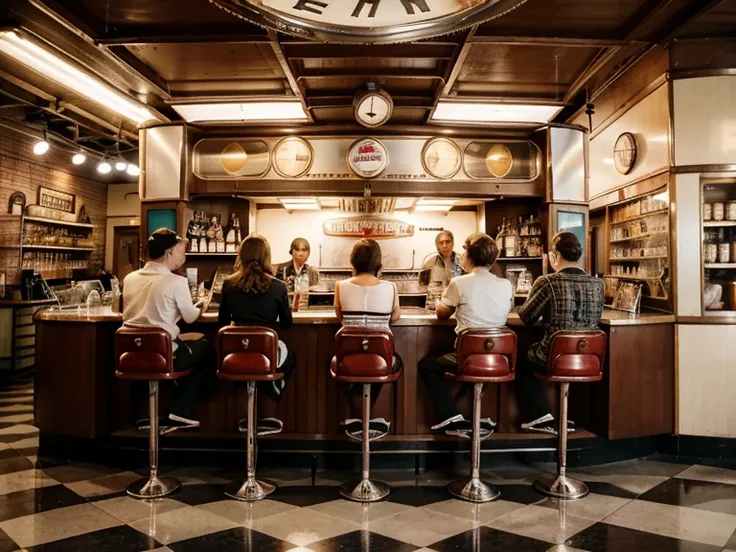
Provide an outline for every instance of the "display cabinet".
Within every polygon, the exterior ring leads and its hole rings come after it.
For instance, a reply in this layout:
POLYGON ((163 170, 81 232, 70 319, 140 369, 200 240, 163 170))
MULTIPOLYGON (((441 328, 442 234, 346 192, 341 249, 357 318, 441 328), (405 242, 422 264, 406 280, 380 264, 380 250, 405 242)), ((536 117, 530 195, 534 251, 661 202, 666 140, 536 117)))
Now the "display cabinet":
POLYGON ((703 315, 708 316, 736 316, 736 179, 703 180, 701 195, 702 204, 701 219, 701 235, 702 241, 701 260, 703 275, 703 315))

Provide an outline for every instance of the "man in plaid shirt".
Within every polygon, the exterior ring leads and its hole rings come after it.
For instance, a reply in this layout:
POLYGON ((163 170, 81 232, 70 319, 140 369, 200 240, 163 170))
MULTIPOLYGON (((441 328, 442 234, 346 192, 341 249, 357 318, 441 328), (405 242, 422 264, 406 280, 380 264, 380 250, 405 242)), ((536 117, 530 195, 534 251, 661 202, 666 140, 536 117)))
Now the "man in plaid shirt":
MULTIPOLYGON (((541 382, 535 378, 533 372, 546 367, 550 343, 554 333, 563 330, 593 330, 599 327, 604 301, 604 281, 591 276, 577 265, 583 251, 577 236, 571 232, 562 232, 553 238, 553 248, 549 255, 549 261, 556 273, 537 279, 528 297, 517 313, 526 325, 533 325, 542 317, 545 327, 545 333, 542 341, 534 344, 529 348, 528 356, 531 366, 520 370, 519 378, 526 396, 531 401, 534 421, 522 424, 522 430, 556 433, 554 419, 543 391, 541 382)), ((568 421, 568 431, 574 431, 574 424, 568 421)))

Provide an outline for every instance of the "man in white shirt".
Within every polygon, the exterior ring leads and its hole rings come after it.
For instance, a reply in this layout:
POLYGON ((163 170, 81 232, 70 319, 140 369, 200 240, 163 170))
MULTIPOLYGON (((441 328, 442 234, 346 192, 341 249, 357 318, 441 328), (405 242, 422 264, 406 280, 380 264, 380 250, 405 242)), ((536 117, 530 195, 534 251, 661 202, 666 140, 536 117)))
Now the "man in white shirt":
MULTIPOLYGON (((464 246, 466 253, 463 267, 467 274, 453 278, 436 305, 436 315, 441 320, 448 319, 454 314, 457 321, 456 330, 458 334, 467 328, 495 328, 504 326, 513 305, 513 287, 508 280, 493 275, 490 271, 498 256, 498 250, 494 240, 484 233, 475 233, 467 239, 464 246)), ((420 361, 418 369, 430 395, 438 410, 442 421, 434 426, 431 430, 453 434, 458 434, 471 428, 471 423, 460 414, 451 396, 444 378, 445 373, 455 371, 457 366, 457 356, 455 351, 439 357, 429 357, 420 361)), ((492 432, 496 425, 490 418, 481 420, 481 427, 484 432, 492 432)))
MULTIPOLYGON (((208 378, 208 368, 214 364, 212 349, 205 339, 183 341, 179 338, 180 330, 177 324, 180 319, 189 324, 200 318, 202 302, 194 306, 186 277, 172 273, 183 265, 186 259, 187 241, 168 229, 162 228, 152 233, 147 244, 150 261, 142 268, 127 275, 123 282, 123 324, 130 326, 155 326, 165 329, 173 339, 174 371, 194 370, 189 376, 179 381, 171 402, 169 414, 160 424, 162 434, 181 428, 199 427, 199 421, 192 419, 192 412, 203 387, 208 378)), ((145 428, 145 422, 138 427, 145 428)))

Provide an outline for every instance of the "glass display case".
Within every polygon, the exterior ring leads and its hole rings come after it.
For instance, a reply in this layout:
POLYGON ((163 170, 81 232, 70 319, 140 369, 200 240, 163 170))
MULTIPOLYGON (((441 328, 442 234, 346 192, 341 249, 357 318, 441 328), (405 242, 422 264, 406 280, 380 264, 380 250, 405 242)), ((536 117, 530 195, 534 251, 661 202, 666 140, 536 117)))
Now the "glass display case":
POLYGON ((702 201, 701 222, 703 281, 703 315, 718 316, 723 315, 736 316, 736 179, 729 180, 720 180, 704 181, 701 195, 702 201))
POLYGON ((647 302, 647 306, 671 310, 669 299, 671 295, 669 271, 670 238, 669 233, 669 196, 667 188, 610 207, 608 215, 608 232, 609 248, 608 269, 605 276, 607 303, 623 310, 636 311, 641 301, 647 302))

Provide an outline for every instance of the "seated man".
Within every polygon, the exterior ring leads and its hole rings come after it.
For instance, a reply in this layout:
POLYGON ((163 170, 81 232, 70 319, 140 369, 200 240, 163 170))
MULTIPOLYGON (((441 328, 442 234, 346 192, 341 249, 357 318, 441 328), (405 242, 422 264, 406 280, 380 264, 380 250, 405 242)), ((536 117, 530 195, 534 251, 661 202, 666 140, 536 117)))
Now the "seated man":
POLYGON ((309 242, 303 238, 295 238, 290 245, 289 253, 292 259, 280 264, 275 267, 275 276, 286 284, 287 289, 289 293, 294 293, 296 279, 303 278, 307 280, 310 287, 319 283, 319 271, 315 268, 307 264, 310 255, 311 249, 309 242))
POLYGON ((449 284, 450 280, 454 277, 466 274, 462 267, 463 263, 462 256, 454 253, 454 235, 448 230, 443 230, 436 235, 435 242, 437 250, 437 254, 429 258, 424 264, 422 269, 431 269, 430 281, 438 281, 442 283, 443 291, 449 284))
MULTIPOLYGON (((604 280, 591 276, 577 265, 583 253, 582 247, 576 235, 571 232, 561 232, 553 238, 552 250, 549 254, 549 262, 556 273, 540 277, 534 284, 528 298, 519 309, 519 317, 526 325, 533 325, 542 317, 546 331, 542 341, 531 346, 528 353, 529 365, 519 361, 518 377, 527 399, 531 402, 533 421, 521 425, 523 430, 556 434, 554 418, 543 391, 541 382, 534 377, 534 370, 545 370, 552 336, 555 332, 563 330, 595 330, 599 327, 604 301, 604 280)), ((574 424, 568 421, 568 430, 574 430, 574 424)))
MULTIPOLYGON (((449 319, 454 313, 457 320, 456 330, 458 334, 467 328, 495 328, 504 326, 513 304, 513 290, 510 281, 494 276, 490 271, 498 256, 498 250, 493 239, 483 233, 478 233, 469 237, 465 243, 466 254, 464 260, 464 269, 468 274, 453 278, 435 307, 438 319, 449 319)), ((459 412, 451 396, 444 378, 445 373, 455 371, 457 364, 457 352, 452 352, 438 358, 430 357, 421 360, 418 367, 428 391, 439 411, 441 422, 432 427, 432 431, 440 431, 450 434, 458 434, 471 428, 471 421, 466 420, 459 412)), ((486 432, 492 432, 497 424, 487 417, 481 421, 481 427, 486 432)))
MULTIPOLYGON (((214 362, 211 346, 203 339, 185 341, 179 338, 180 330, 176 323, 182 319, 189 324, 198 319, 201 313, 201 302, 194 306, 186 277, 172 273, 183 265, 186 259, 187 240, 179 237, 172 230, 161 228, 152 233, 147 243, 149 260, 144 267, 127 275, 123 282, 123 324, 130 326, 155 326, 165 329, 172 337, 174 371, 194 370, 191 375, 178 381, 171 403, 167 419, 161 420, 160 433, 164 434, 180 428, 191 428, 200 426, 199 421, 192 419, 192 412, 202 388, 208 377, 208 370, 214 362)), ((139 429, 145 429, 145 423, 139 425, 139 429)))

